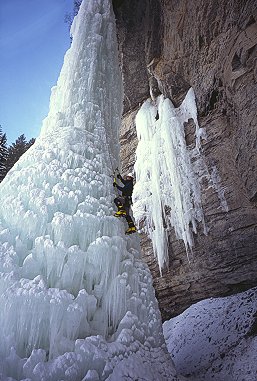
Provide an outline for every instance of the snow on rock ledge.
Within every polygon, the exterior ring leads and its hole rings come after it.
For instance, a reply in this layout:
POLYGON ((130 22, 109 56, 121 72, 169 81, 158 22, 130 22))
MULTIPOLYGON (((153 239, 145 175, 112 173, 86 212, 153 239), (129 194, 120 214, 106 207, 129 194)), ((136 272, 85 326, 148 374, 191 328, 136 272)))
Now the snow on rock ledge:
POLYGON ((197 381, 209 381, 213 380, 218 381, 255 381, 257 378, 257 335, 256 325, 257 303, 257 287, 240 294, 223 298, 209 299, 200 302, 190 307, 183 313, 175 318, 165 322, 163 325, 164 334, 168 349, 176 366, 177 371, 186 376, 188 380, 197 381))

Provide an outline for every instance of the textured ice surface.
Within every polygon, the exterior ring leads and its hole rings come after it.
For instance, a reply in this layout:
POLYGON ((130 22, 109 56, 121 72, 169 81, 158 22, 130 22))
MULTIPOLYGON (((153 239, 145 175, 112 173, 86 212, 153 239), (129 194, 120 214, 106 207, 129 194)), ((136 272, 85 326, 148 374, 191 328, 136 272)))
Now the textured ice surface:
POLYGON ((163 324, 165 338, 170 353, 175 363, 177 370, 184 375, 187 375, 187 380, 198 381, 253 381, 257 380, 257 348, 256 325, 257 297, 257 287, 246 292, 225 298, 209 299, 200 302, 192 306, 179 316, 168 321, 163 324))
POLYGON ((211 168, 210 179, 210 185, 214 188, 217 193, 220 203, 220 204, 219 208, 224 211, 226 212, 230 209, 228 209, 228 205, 225 196, 225 192, 226 188, 221 185, 221 179, 216 166, 214 166, 211 168))
POLYGON ((65 380, 118 380, 112 374, 116 367, 121 379, 128 379, 135 355, 139 360, 133 370, 136 379, 143 380, 150 367, 158 380, 175 380, 173 366, 164 344, 160 316, 149 271, 139 258, 139 243, 136 236, 125 238, 123 223, 113 216, 113 190, 111 174, 118 164, 118 133, 121 120, 122 104, 122 85, 118 62, 115 23, 109 0, 89 0, 83 2, 79 13, 72 26, 73 42, 66 55, 57 85, 52 91, 48 116, 43 123, 42 130, 34 145, 27 151, 8 174, 1 184, 0 195, 0 380, 60 381, 65 380))
POLYGON ((194 92, 192 87, 188 92, 180 108, 175 108, 170 100, 160 96, 155 104, 149 99, 143 104, 136 117, 136 126, 139 143, 136 152, 135 172, 137 180, 133 195, 133 213, 138 225, 142 220, 146 232, 152 240, 154 252, 157 256, 160 269, 168 262, 167 228, 174 227, 177 237, 183 240, 187 251, 193 247, 193 239, 192 232, 196 233, 198 223, 202 221, 205 230, 204 220, 201 203, 201 193, 199 181, 195 166, 192 162, 192 157, 199 155, 200 139, 204 132, 198 125, 194 92), (195 124, 195 149, 188 150, 185 138, 184 125, 191 118, 195 124), (159 117, 156 119, 157 111, 159 117))

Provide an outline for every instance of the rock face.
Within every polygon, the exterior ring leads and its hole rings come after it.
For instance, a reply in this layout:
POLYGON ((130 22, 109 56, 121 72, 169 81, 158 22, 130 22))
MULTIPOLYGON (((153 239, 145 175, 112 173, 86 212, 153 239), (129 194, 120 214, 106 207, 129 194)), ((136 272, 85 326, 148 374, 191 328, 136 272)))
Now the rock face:
MULTIPOLYGON (((196 95, 200 127, 206 128, 207 140, 202 141, 202 156, 210 177, 201 182, 203 208, 208 231, 207 237, 200 229, 195 238, 193 257, 188 261, 183 242, 177 239, 171 228, 169 232, 169 249, 170 261, 161 278, 157 263, 152 254, 151 242, 143 235, 142 242, 144 257, 153 275, 155 288, 164 320, 180 313, 191 304, 208 297, 229 295, 257 285, 257 88, 257 9, 255 0, 212 1, 198 0, 125 0, 116 11, 121 64, 123 75, 125 96, 124 113, 121 136, 123 172, 133 169, 137 142, 135 126, 135 116, 142 102, 151 96, 155 97, 161 93, 170 98, 175 106, 179 106, 189 88, 193 87, 196 95)), ((189 122, 185 127, 187 145, 191 144, 195 126, 189 122)))

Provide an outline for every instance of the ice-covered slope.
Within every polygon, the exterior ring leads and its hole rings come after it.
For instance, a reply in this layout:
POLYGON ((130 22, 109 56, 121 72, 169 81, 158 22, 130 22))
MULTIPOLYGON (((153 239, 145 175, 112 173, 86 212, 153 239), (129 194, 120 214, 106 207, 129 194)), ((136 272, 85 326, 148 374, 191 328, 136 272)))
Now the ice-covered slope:
POLYGON ((72 26, 73 43, 66 55, 57 85, 52 91, 49 114, 44 121, 40 136, 9 173, 1 184, 0 199, 0 380, 22 379, 38 381, 128 379, 157 380, 175 380, 174 370, 163 341, 160 315, 155 297, 150 274, 139 258, 139 243, 136 238, 125 238, 123 223, 113 217, 113 191, 111 173, 118 163, 118 134, 122 109, 122 86, 118 63, 114 17, 109 0, 88 0, 83 2, 79 13, 72 26))
POLYGON ((190 307, 182 314, 164 323, 164 333, 168 348, 176 365, 177 370, 193 381, 256 381, 257 377, 257 327, 256 322, 257 300, 257 287, 240 294, 224 298, 208 299, 200 302, 190 307))

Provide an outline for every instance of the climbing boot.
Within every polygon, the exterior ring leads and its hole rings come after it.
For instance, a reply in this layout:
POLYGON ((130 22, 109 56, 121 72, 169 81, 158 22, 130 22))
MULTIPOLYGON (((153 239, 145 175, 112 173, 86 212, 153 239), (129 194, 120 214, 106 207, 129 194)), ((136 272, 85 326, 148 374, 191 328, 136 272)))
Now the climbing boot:
POLYGON ((135 226, 133 226, 129 227, 126 231, 125 234, 128 235, 135 233, 137 230, 135 226))
POLYGON ((122 217, 126 216, 126 211, 124 209, 120 209, 113 215, 116 217, 122 217))

